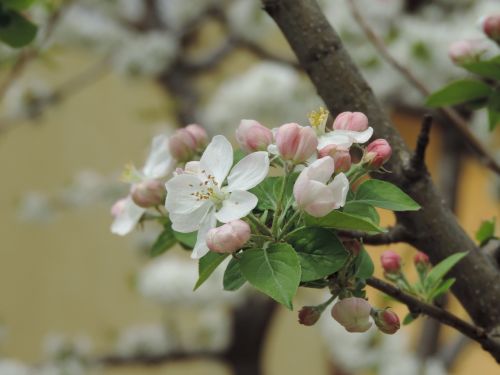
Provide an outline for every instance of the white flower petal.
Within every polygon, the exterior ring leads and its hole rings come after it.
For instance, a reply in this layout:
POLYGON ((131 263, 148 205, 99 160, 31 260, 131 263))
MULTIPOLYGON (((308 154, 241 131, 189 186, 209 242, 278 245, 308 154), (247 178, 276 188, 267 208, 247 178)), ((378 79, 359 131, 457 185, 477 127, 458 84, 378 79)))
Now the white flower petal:
POLYGON ((333 133, 338 136, 343 135, 347 136, 352 139, 353 143, 364 143, 368 141, 371 137, 373 134, 373 129, 372 127, 368 127, 367 129, 361 132, 346 130, 335 130, 331 133, 333 133))
POLYGON ((318 151, 325 147, 329 145, 333 145, 341 147, 349 148, 353 143, 353 139, 349 136, 345 134, 340 134, 339 131, 334 131, 326 133, 318 138, 318 151))
POLYGON ((167 195, 165 206, 170 213, 181 214, 189 213, 200 207, 205 201, 198 199, 194 194, 200 190, 200 185, 204 183, 202 181, 197 175, 189 174, 181 174, 172 178, 166 183, 167 195))
POLYGON ((214 214, 212 210, 206 217, 205 217, 199 228, 196 243, 191 254, 191 258, 198 259, 202 257, 207 254, 209 250, 206 242, 206 238, 208 231, 216 226, 216 219, 214 214))
POLYGON ((334 179, 328 186, 331 190, 333 194, 334 200, 336 203, 335 208, 344 207, 346 199, 349 189, 349 182, 347 178, 344 173, 339 173, 334 179))
POLYGON ((216 218, 221 222, 226 223, 235 220, 239 219, 248 215, 252 210, 257 205, 258 201, 257 197, 253 194, 246 191, 237 190, 232 192, 228 198, 223 201, 222 207, 216 214, 216 218))
POLYGON ((145 177, 154 179, 158 179, 166 177, 173 172, 176 162, 171 155, 168 146, 168 137, 164 135, 159 135, 153 138, 151 150, 142 171, 145 177))
POLYGON ((172 228, 176 231, 183 233, 188 233, 193 232, 199 229, 202 223, 205 219, 210 210, 213 206, 210 201, 203 201, 202 205, 190 213, 184 214, 169 213, 170 220, 172 221, 172 228))
POLYGON ((123 208, 119 214, 115 218, 112 224, 111 228, 111 232, 115 234, 121 235, 125 235, 132 231, 139 221, 141 217, 146 210, 143 208, 138 206, 133 202, 131 197, 129 195, 124 202, 123 208))
POLYGON ((272 155, 278 155, 279 153, 279 151, 277 145, 273 144, 270 144, 267 148, 267 152, 271 154, 272 155))
POLYGON ((229 141, 223 136, 217 135, 212 140, 204 152, 200 160, 200 165, 202 170, 210 171, 213 175, 220 186, 222 185, 231 168, 233 161, 233 150, 229 141))
POLYGON ((239 161, 233 168, 228 177, 228 185, 226 189, 227 191, 244 190, 248 190, 254 187, 264 180, 268 173, 269 169, 269 158, 268 153, 264 151, 255 152, 248 155, 239 161))
POLYGON ((326 183, 331 177, 334 172, 334 160, 330 156, 326 156, 322 158, 315 161, 301 173, 306 173, 308 178, 314 180, 318 181, 322 183, 326 183))

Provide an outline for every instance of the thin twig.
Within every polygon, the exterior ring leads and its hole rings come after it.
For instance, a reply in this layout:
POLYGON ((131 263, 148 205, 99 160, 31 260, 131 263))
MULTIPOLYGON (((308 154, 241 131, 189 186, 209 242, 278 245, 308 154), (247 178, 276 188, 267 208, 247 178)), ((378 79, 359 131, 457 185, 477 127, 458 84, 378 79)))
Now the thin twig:
POLYGON ((75 75, 55 89, 51 94, 46 97, 37 99, 33 104, 36 107, 26 115, 10 119, 8 118, 0 118, 0 134, 10 129, 15 125, 27 120, 40 117, 47 108, 60 103, 68 97, 73 94, 80 91, 101 78, 108 73, 107 62, 106 64, 107 58, 105 58, 96 63, 77 75, 75 75))
POLYGON ((470 323, 463 320, 449 312, 441 308, 431 304, 426 303, 404 292, 400 289, 380 279, 372 277, 366 280, 366 283, 372 287, 381 291, 401 302, 405 304, 412 313, 419 313, 427 315, 439 321, 444 324, 454 328, 469 338, 478 342, 485 348, 494 348, 497 353, 500 349, 500 343, 496 340, 488 336, 487 332, 483 328, 475 326, 470 323))
POLYGON ((337 231, 341 237, 346 237, 350 238, 359 239, 365 244, 372 245, 384 245, 402 242, 406 242, 410 240, 410 235, 406 229, 403 225, 398 224, 393 227, 389 228, 387 232, 375 234, 369 234, 365 232, 357 231, 349 231, 343 230, 337 231))
MULTIPOLYGON (((376 34, 363 17, 356 4, 356 0, 349 0, 348 2, 352 15, 365 34, 367 38, 372 44, 381 56, 394 68, 424 96, 426 97, 431 94, 431 90, 421 81, 417 77, 410 69, 402 64, 395 58, 391 55, 381 37, 376 34)), ((493 155, 492 156, 482 143, 476 137, 469 128, 466 120, 455 110, 449 107, 443 107, 438 111, 450 120, 450 124, 455 127, 477 155, 482 163, 496 173, 500 175, 500 165, 493 155)))

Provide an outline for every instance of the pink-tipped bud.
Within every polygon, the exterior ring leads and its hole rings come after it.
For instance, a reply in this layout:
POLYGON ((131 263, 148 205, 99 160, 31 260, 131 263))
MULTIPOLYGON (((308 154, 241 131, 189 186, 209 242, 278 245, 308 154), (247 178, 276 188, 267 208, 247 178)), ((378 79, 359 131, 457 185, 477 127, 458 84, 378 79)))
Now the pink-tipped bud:
POLYGON ((482 20, 481 25, 483 31, 489 38, 498 43, 500 43, 500 14, 496 14, 498 15, 494 15, 488 16, 486 17, 482 20))
POLYGON ((234 220, 219 227, 210 229, 207 234, 206 241, 208 248, 212 251, 219 253, 232 253, 242 248, 245 243, 250 239, 251 231, 250 226, 245 222, 241 220, 234 220))
POLYGON ((254 120, 247 120, 243 119, 240 123, 236 131, 236 139, 241 149, 246 152, 249 153, 257 151, 265 151, 269 145, 273 142, 273 136, 271 130, 254 120))
POLYGON ((416 268, 418 272, 424 273, 429 270, 430 266, 430 262, 429 258, 425 253, 421 252, 417 252, 414 257, 414 263, 416 268))
POLYGON ((393 334, 400 329, 400 321, 398 315, 388 308, 385 309, 375 310, 372 314, 375 323, 381 332, 388 334, 393 334))
POLYGON ((365 299, 356 297, 350 297, 338 301, 333 307, 331 311, 332 317, 348 331, 351 332, 365 332, 370 328, 372 324, 369 319, 370 317, 371 306, 365 299))
POLYGON ((318 157, 321 158, 327 156, 333 157, 335 168, 335 173, 346 172, 351 168, 352 163, 351 156, 348 149, 344 147, 331 144, 326 146, 319 150, 318 157))
POLYGON ((368 127, 368 119, 366 115, 360 112, 343 112, 338 115, 334 121, 333 126, 332 126, 334 130, 346 130, 360 132, 365 131, 368 127))
POLYGON ((178 161, 184 162, 190 160, 197 151, 204 147, 207 143, 208 137, 204 129, 197 125, 193 124, 178 130, 169 138, 169 149, 172 156, 178 161))
POLYGON ((191 124, 187 126, 186 125, 185 129, 192 137, 194 140, 196 149, 199 150, 204 148, 208 143, 208 137, 207 133, 204 128, 203 128, 199 125, 195 124, 191 124))
POLYGON ((382 267, 386 273, 392 274, 400 272, 402 265, 402 259, 399 254, 396 253, 392 251, 388 250, 388 251, 383 252, 380 258, 382 267))
POLYGON ((295 123, 290 123, 282 125, 278 128, 275 139, 276 139, 276 145, 282 158, 285 160, 289 160, 295 163, 303 163, 316 153, 316 149, 318 145, 318 141, 314 129, 310 127, 303 127, 295 123))
POLYGON ((483 40, 461 40, 455 42, 450 45, 448 50, 448 54, 453 63, 457 65, 461 65, 478 61, 481 55, 485 52, 487 48, 483 40))
POLYGON ((321 309, 316 306, 305 306, 298 312, 299 323, 306 326, 311 326, 315 324, 319 319, 321 317, 322 309, 321 309))
POLYGON ((115 218, 123 213, 126 204, 127 198, 121 198, 113 204, 110 211, 113 218, 115 218))
POLYGON ((391 146, 389 144, 385 139, 376 139, 367 146, 364 154, 363 161, 369 168, 374 169, 378 169, 390 159, 392 152, 391 146))
POLYGON ((131 189, 131 196, 134 203, 141 207, 146 208, 153 207, 159 205, 164 204, 166 193, 166 189, 164 183, 158 180, 152 179, 151 180, 147 180, 134 184, 131 189))

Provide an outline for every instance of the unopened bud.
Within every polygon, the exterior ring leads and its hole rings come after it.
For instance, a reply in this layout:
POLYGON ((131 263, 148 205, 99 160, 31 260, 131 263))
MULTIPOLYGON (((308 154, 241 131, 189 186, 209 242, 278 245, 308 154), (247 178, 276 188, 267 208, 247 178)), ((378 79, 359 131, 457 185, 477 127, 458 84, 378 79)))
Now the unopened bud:
POLYGON ((249 153, 257 151, 265 151, 269 145, 273 142, 273 135, 270 129, 262 125, 258 122, 254 120, 247 120, 243 119, 240 123, 236 131, 236 139, 241 149, 246 152, 249 153))
POLYGON ((208 138, 205 130, 198 125, 193 124, 178 130, 169 138, 169 149, 171 154, 176 160, 181 162, 190 160, 195 153, 206 145, 208 138))
POLYGON ((363 159, 364 164, 373 169, 377 169, 379 168, 390 159, 392 152, 391 146, 389 144, 385 139, 376 139, 367 146, 365 152, 363 159))
POLYGON ((428 256, 425 253, 421 252, 417 252, 415 256, 414 257, 414 262, 415 266, 419 272, 423 272, 429 269, 430 265, 430 261, 428 256))
POLYGON ((461 40, 455 42, 450 45, 448 50, 448 54, 451 60, 457 65, 461 65, 478 61, 481 55, 485 52, 487 48, 483 40, 461 40))
POLYGON ((356 297, 349 297, 339 301, 332 307, 331 313, 332 317, 348 331, 351 332, 365 332, 370 328, 372 324, 369 320, 370 316, 371 306, 365 299, 356 297))
POLYGON ((331 156, 334 160, 335 172, 338 173, 343 172, 347 172, 351 167, 352 162, 351 160, 351 156, 348 149, 344 147, 331 144, 324 147, 319 151, 318 157, 321 158, 325 156, 331 156))
POLYGON ((400 329, 400 321, 398 315, 388 308, 384 309, 376 309, 372 310, 372 316, 376 325, 381 332, 388 334, 393 334, 400 329))
POLYGON ((489 38, 498 43, 500 43, 500 14, 496 14, 498 15, 494 15, 488 16, 486 17, 482 20, 481 25, 483 31, 489 38))
POLYGON ((153 179, 147 180, 134 184, 131 189, 131 196, 134 203, 141 207, 146 208, 153 207, 164 203, 166 194, 166 189, 164 183, 158 180, 153 179))
POLYGON ((321 309, 316 306, 305 306, 298 312, 299 323, 306 326, 311 326, 315 324, 319 319, 321 317, 322 309, 321 309))
POLYGON ((343 112, 338 115, 334 121, 333 126, 332 126, 334 130, 347 130, 359 132, 365 131, 368 127, 368 119, 366 115, 360 112, 343 112))
POLYGON ((241 220, 234 220, 219 227, 210 229, 207 234, 206 241, 208 248, 212 251, 219 253, 232 253, 242 248, 245 243, 250 239, 251 231, 250 226, 245 222, 241 220))
POLYGON ((282 158, 285 160, 289 160, 295 163, 303 163, 316 153, 316 149, 318 145, 318 141, 314 129, 310 127, 303 127, 295 123, 290 123, 282 125, 278 128, 275 139, 276 139, 276 145, 282 158))
POLYGON ((391 274, 399 273, 401 269, 402 265, 402 260, 398 253, 389 250, 384 252, 383 252, 380 258, 382 267, 386 273, 391 274))

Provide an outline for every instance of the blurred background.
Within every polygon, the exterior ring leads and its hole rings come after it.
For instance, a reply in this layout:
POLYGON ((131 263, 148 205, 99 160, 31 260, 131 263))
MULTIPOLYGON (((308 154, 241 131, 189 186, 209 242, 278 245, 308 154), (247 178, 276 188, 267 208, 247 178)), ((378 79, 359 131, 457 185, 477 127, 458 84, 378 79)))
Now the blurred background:
MULTIPOLYGON (((205 126, 211 135, 222 133, 232 137, 239 120, 252 117, 271 128, 287 122, 306 123, 307 113, 322 104, 276 27, 256 0, 79 0, 67 1, 43 0, 35 2, 26 14, 40 27, 35 43, 21 50, 0 47, 0 190, 0 375, 35 374, 255 374, 252 364, 261 362, 265 374, 492 374, 500 373, 496 362, 477 345, 424 317, 390 337, 375 330, 362 334, 349 334, 326 313, 314 328, 298 325, 296 312, 287 311, 246 288, 236 293, 222 292, 221 274, 193 293, 198 267, 180 247, 152 260, 147 251, 161 228, 151 225, 122 238, 111 234, 109 210, 114 201, 128 193, 128 185, 119 180, 125 163, 141 166, 153 136, 194 122, 205 126)), ((355 3, 364 20, 384 42, 387 50, 431 91, 464 74, 447 57, 448 44, 458 39, 482 37, 477 25, 478 17, 500 11, 497 0, 360 0, 355 3)), ((499 180, 468 151, 461 136, 443 119, 432 131, 428 160, 432 176, 471 237, 483 221, 499 214, 499 180)), ((382 57, 368 40, 345 0, 322 0, 321 5, 409 145, 413 146, 420 128, 424 97, 382 57)), ((491 152, 499 154, 500 138, 489 132, 485 113, 464 112, 474 133, 491 152)), ((295 309, 322 301, 322 292, 302 291, 294 303, 295 309)), ((407 308, 374 292, 370 298, 395 307, 402 317, 407 308)), ((464 318, 466 314, 451 295, 442 303, 464 318)), ((391 246, 404 256, 409 267, 415 251, 407 246, 391 246)), ((386 246, 369 249, 375 264, 386 246)), ((393 217, 382 211, 383 224, 392 224, 393 217)))

